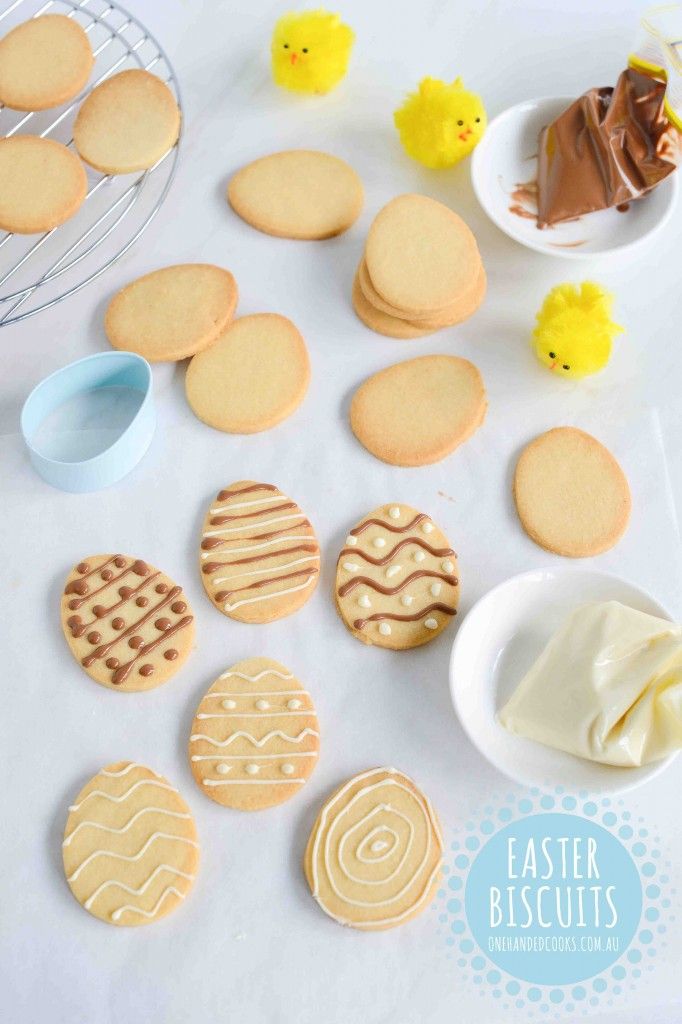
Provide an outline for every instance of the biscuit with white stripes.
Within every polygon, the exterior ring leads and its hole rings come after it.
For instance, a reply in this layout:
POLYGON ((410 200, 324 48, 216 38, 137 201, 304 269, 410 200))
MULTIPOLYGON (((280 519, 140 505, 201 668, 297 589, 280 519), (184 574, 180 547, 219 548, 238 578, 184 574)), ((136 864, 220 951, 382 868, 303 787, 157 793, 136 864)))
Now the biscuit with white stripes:
POLYGON ((311 695, 286 667, 268 658, 254 657, 240 662, 221 674, 202 699, 193 720, 189 744, 190 766, 196 782, 207 796, 224 806, 242 810, 258 810, 277 805, 293 797, 303 786, 316 767, 319 751, 319 724, 311 695))
POLYGON ((319 579, 320 551, 313 527, 300 507, 273 485, 245 480, 236 482, 220 492, 210 506, 203 526, 200 556, 200 571, 205 590, 215 607, 224 614, 239 621, 253 623, 267 623, 291 614, 308 601, 319 579))

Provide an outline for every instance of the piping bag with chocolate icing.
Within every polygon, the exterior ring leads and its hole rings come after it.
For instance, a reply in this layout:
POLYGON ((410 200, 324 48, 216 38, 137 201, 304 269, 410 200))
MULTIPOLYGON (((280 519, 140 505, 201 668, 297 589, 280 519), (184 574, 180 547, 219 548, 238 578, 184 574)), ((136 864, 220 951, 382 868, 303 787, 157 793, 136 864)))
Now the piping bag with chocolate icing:
POLYGON ((682 5, 670 5, 665 11, 665 23, 661 23, 661 9, 654 9, 642 18, 642 38, 630 59, 630 67, 621 74, 615 87, 593 88, 577 99, 554 121, 541 131, 539 139, 538 172, 538 227, 542 228, 592 212, 629 203, 644 196, 675 170, 680 141, 678 130, 682 124, 682 93, 679 58, 674 55, 674 42, 682 37, 682 5))

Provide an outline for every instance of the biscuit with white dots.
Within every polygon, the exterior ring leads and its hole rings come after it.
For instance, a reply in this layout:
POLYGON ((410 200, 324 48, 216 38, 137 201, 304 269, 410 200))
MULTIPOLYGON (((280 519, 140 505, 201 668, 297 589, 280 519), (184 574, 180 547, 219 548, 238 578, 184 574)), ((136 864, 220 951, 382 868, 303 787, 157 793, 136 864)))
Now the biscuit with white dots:
POLYGON ((240 662, 221 674, 202 699, 193 720, 189 744, 190 766, 196 782, 207 796, 224 806, 241 810, 260 810, 282 803, 295 795, 311 775, 317 763, 319 752, 319 725, 312 697, 288 669, 270 658, 254 657, 240 662))

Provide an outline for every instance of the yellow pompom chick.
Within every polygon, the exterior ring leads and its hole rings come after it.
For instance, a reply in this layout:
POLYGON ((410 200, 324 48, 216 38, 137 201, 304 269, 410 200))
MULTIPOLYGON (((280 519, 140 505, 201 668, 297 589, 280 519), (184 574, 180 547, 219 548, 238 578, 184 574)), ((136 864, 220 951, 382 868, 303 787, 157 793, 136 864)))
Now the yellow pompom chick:
POLYGON ((394 113, 394 121, 404 148, 409 155, 427 167, 435 169, 451 167, 471 152, 480 140, 487 125, 486 111, 479 96, 466 90, 460 77, 450 84, 427 76, 420 82, 418 91, 409 94, 403 106, 394 113))
POLYGON ((611 320, 613 296, 596 283, 587 281, 578 286, 568 282, 553 288, 546 297, 536 317, 537 323, 532 338, 536 354, 542 363, 555 373, 568 378, 579 378, 598 372, 606 366, 610 357, 614 337, 623 332, 623 328, 611 320))
POLYGON ((285 14, 275 25, 271 47, 273 76, 276 84, 292 91, 322 94, 329 92, 343 79, 347 72, 351 51, 355 37, 351 28, 341 22, 340 16, 321 10, 285 14))

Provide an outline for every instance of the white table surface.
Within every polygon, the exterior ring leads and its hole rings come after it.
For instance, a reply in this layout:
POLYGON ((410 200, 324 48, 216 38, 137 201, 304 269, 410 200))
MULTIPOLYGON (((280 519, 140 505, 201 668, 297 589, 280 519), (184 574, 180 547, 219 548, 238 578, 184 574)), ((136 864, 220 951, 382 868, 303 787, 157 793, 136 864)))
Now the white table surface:
MULTIPOLYGON (((0 761, 3 772, 0 933, 0 1001, 3 1019, 78 1024, 191 1024, 208 1020, 326 1022, 506 1021, 518 1018, 459 979, 437 930, 435 909, 402 929, 370 935, 342 929, 320 912, 310 897, 299 866, 308 831, 324 796, 352 772, 392 762, 419 780, 439 810, 447 834, 510 785, 466 742, 449 701, 447 667, 453 629, 425 648, 404 655, 365 648, 349 635, 334 612, 331 591, 336 554, 349 527, 380 502, 405 501, 433 514, 460 555, 463 609, 508 575, 553 561, 520 531, 509 494, 514 455, 531 436, 554 425, 572 422, 598 435, 620 459, 633 485, 633 523, 621 544, 591 564, 634 579, 682 617, 682 559, 673 502, 682 495, 680 372, 680 214, 655 244, 618 262, 579 266, 524 251, 489 223, 473 198, 466 163, 447 173, 426 172, 401 153, 391 113, 422 75, 461 76, 486 99, 489 116, 533 94, 571 94, 614 81, 626 58, 640 4, 629 2, 345 1, 340 7, 359 37, 347 83, 326 99, 291 97, 271 85, 268 64, 270 27, 287 4, 225 0, 127 0, 167 47, 183 86, 186 122, 180 169, 166 205, 140 242, 96 284, 42 315, 1 331, 0 479, 2 483, 3 653, 0 761), (151 451, 120 485, 94 495, 72 496, 52 490, 31 472, 17 435, 18 410, 29 389, 47 373, 82 355, 107 349, 101 321, 107 300, 118 286, 156 266, 185 260, 214 261, 232 269, 240 286, 239 312, 277 311, 293 318, 308 341, 314 377, 305 403, 286 423, 264 434, 241 438, 213 432, 193 417, 183 397, 183 364, 154 367, 159 425, 151 451), (63 879, 60 844, 68 801, 99 766, 124 757, 145 762, 177 783, 195 813, 203 848, 200 876, 187 903, 163 923, 142 929, 108 929, 77 906, 63 879), (323 756, 313 778, 293 801, 253 817, 227 811, 204 798, 192 781, 186 758, 187 732, 198 699, 222 670, 241 658, 263 652, 288 664, 313 692, 321 720, 323 756), (452 205, 476 231, 489 277, 488 301, 471 322, 424 340, 400 343, 371 334, 355 319, 348 296, 370 219, 386 200, 404 191, 423 191, 452 205), (65 573, 83 555, 117 548, 148 558, 184 584, 197 614, 197 650, 175 680, 150 694, 117 695, 88 681, 66 650, 58 622, 58 598, 65 573), (263 627, 241 626, 219 616, 206 600, 195 570, 197 535, 206 502, 220 487, 245 476, 275 482, 305 508, 317 528, 324 554, 321 585, 298 615, 263 627), (491 407, 484 427, 457 453, 432 468, 404 470, 382 465, 356 443, 346 422, 350 395, 367 374, 403 358, 431 352, 458 353, 478 363, 487 384, 491 407), (229 173, 253 157, 293 145, 326 149, 350 160, 366 183, 366 207, 356 225, 338 240, 309 244, 273 240, 246 227, 226 207, 222 193, 229 173), (628 327, 603 375, 576 383, 552 378, 535 360, 527 343, 535 312, 549 286, 592 275, 617 293, 616 318, 628 327)), ((658 957, 657 969, 608 1014, 599 1009, 589 1019, 635 1024, 682 1021, 679 970, 682 940, 678 932, 658 957)), ((625 800, 661 830, 678 889, 682 880, 681 761, 625 800)))

